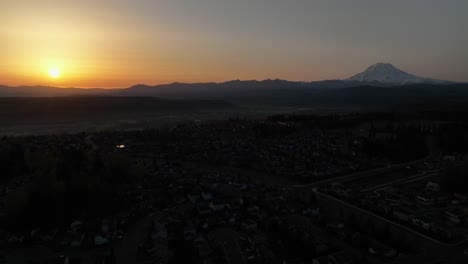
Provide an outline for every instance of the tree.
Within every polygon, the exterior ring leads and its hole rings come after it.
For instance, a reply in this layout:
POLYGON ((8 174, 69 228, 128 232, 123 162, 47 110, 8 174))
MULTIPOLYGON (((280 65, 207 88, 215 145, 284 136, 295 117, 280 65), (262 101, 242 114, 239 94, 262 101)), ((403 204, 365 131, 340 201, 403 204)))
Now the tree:
POLYGON ((25 188, 19 188, 7 194, 5 198, 5 207, 7 215, 6 224, 11 227, 18 227, 23 225, 26 219, 26 215, 27 211, 29 198, 28 193, 25 188))
POLYGON ((468 189, 468 161, 466 161, 458 165, 453 163, 447 164, 446 168, 439 174, 440 179, 441 187, 444 191, 453 192, 466 192, 468 189))

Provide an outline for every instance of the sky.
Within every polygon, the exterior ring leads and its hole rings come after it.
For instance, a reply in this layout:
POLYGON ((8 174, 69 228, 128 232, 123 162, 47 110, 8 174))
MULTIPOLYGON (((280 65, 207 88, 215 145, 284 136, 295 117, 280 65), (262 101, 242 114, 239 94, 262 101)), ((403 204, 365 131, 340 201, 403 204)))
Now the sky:
POLYGON ((347 78, 378 62, 388 62, 403 70, 419 76, 456 81, 468 82, 468 0, 289 0, 79 0, 0 0, 0 84, 17 86, 24 85, 45 85, 63 87, 105 88, 126 87, 141 83, 151 85, 175 82, 219 82, 236 79, 243 80, 277 78, 295 81, 310 81, 347 78))

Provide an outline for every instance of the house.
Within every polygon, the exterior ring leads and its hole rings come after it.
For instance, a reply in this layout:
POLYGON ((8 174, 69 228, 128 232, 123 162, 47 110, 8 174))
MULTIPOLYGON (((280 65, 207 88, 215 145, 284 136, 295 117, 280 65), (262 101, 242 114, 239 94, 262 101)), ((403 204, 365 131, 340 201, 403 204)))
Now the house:
POLYGON ((7 242, 10 244, 19 244, 23 243, 24 239, 24 236, 22 235, 12 235, 8 237, 7 242))
POLYGON ((220 201, 212 201, 211 203, 210 201, 209 207, 214 211, 221 211, 228 207, 229 205, 220 201))
POLYGON ((104 237, 100 235, 96 235, 94 239, 94 242, 96 246, 103 246, 108 244, 109 242, 110 244, 110 240, 105 237, 104 237))
POLYGON ((398 220, 407 222, 411 220, 412 218, 412 214, 406 210, 402 209, 397 209, 393 211, 393 216, 397 218, 398 220))
POLYGON ((431 219, 424 217, 417 217, 412 219, 412 223, 417 226, 423 228, 427 230, 431 229, 433 225, 433 221, 431 219))
POLYGON ((255 205, 251 205, 253 206, 249 206, 247 209, 249 213, 250 212, 251 213, 259 210, 259 207, 255 205))
POLYGON ((312 260, 312 264, 329 264, 329 260, 328 256, 321 256, 323 257, 316 258, 312 260))
POLYGON ((184 226, 184 239, 190 241, 194 240, 197 234, 197 230, 195 228, 192 224, 189 224, 184 226))
POLYGON ((418 195, 416 199, 417 202, 425 206, 430 206, 434 204, 434 198, 432 196, 424 194, 420 194, 422 195, 418 195))
POLYGON ((377 205, 377 207, 375 209, 380 212, 384 214, 390 214, 392 210, 392 207, 386 203, 382 202, 379 202, 377 205))
POLYGON ((468 197, 465 195, 458 193, 454 193, 454 197, 462 203, 466 203, 468 201, 468 197))
POLYGON ((343 184, 336 182, 335 182, 331 184, 332 191, 337 192, 339 190, 345 189, 344 188, 343 184))
POLYGON ((189 199, 191 203, 194 204, 200 199, 200 195, 196 194, 189 194, 187 195, 188 201, 189 199))
POLYGON ((461 210, 454 209, 452 210, 448 210, 444 212, 444 213, 447 218, 449 222, 449 225, 454 226, 459 224, 462 223, 462 220, 465 215, 465 213, 461 210))
POLYGON ((329 248, 326 244, 320 243, 316 245, 315 246, 315 253, 319 255, 323 254, 324 253, 329 250, 329 248))
POLYGON ((454 162, 456 159, 457 158, 453 155, 447 155, 443 157, 443 160, 449 162, 454 162))
POLYGON ((209 215, 211 212, 210 204, 207 202, 203 202, 205 201, 198 203, 197 208, 197 210, 198 214, 203 215, 209 215))
POLYGON ((402 204, 401 203, 401 197, 399 195, 391 193, 387 193, 385 198, 385 202, 386 201, 394 205, 402 204))
POLYGON ((54 229, 54 230, 47 232, 40 232, 38 235, 43 242, 49 242, 54 240, 58 232, 58 229, 54 229))
POLYGON ((77 221, 72 222, 70 226, 70 230, 73 232, 79 232, 81 229, 83 225, 83 222, 79 220, 75 220, 77 221))
POLYGON ((213 199, 213 195, 210 193, 206 192, 202 192, 201 197, 202 195, 203 200, 208 201, 213 199))
POLYGON ((244 230, 252 232, 257 230, 258 226, 257 224, 254 220, 250 219, 249 220, 242 222, 242 227, 244 230))
POLYGON ((350 264, 354 263, 353 259, 355 259, 347 253, 343 251, 341 252, 340 252, 329 255, 329 263, 332 264, 350 264))
POLYGON ((347 198, 351 195, 352 191, 349 187, 348 189, 339 189, 335 191, 336 194, 345 198, 347 198))
POLYGON ((319 216, 320 214, 320 208, 307 208, 302 211, 302 214, 305 216, 319 216))
POLYGON ((312 264, 350 264, 355 263, 354 261, 354 257, 350 255, 343 251, 325 256, 324 256, 312 260, 312 264))
POLYGON ((198 250, 200 257, 205 258, 209 257, 212 253, 213 251, 211 247, 204 237, 197 237, 194 241, 195 246, 198 250))
POLYGON ((439 192, 440 190, 440 185, 437 183, 432 182, 428 182, 425 189, 428 191, 435 192, 439 192))
POLYGON ((448 197, 444 195, 439 195, 441 196, 436 197, 435 201, 435 205, 440 206, 445 205, 447 203, 448 199, 448 197))
POLYGON ((436 235, 440 236, 447 239, 451 239, 457 234, 454 234, 458 231, 453 231, 452 229, 448 229, 440 226, 434 226, 433 231, 436 235))
POLYGON ((462 210, 456 209, 451 209, 453 210, 448 210, 444 212, 446 216, 453 218, 462 218, 465 214, 462 210))
POLYGON ((389 259, 393 259, 398 256, 398 252, 394 249, 389 248, 389 249, 386 250, 383 255, 385 256, 385 258, 389 259))
POLYGON ((79 236, 74 237, 74 239, 70 242, 70 246, 73 247, 79 247, 81 246, 83 241, 84 241, 84 237, 85 237, 83 233, 82 235, 78 237, 79 236))
POLYGON ((178 204, 183 204, 185 201, 186 200, 184 196, 180 195, 176 195, 174 198, 174 201, 178 204))

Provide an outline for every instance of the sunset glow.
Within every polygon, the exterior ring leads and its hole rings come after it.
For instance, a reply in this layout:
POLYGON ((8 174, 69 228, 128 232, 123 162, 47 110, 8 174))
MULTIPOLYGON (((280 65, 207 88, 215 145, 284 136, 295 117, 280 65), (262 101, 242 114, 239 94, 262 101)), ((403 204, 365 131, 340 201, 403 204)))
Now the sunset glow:
POLYGON ((51 68, 49 71, 49 73, 50 77, 55 78, 61 77, 60 76, 60 70, 56 68, 51 68))
POLYGON ((126 1, 122 0, 106 1, 50 1, 4 0, 0 9, 0 80, 3 85, 52 85, 60 87, 97 87, 101 88, 126 87, 140 83, 152 85, 175 82, 219 82, 237 79, 259 79, 277 78, 295 81, 308 81, 345 78, 378 61, 389 61, 417 75, 459 81, 468 81, 468 65, 465 8, 442 1, 412 1, 410 5, 405 1, 389 1, 378 5, 373 1, 297 1, 285 4, 281 1, 215 1, 209 0, 187 1, 126 1), (401 10, 397 19, 388 10, 401 10))

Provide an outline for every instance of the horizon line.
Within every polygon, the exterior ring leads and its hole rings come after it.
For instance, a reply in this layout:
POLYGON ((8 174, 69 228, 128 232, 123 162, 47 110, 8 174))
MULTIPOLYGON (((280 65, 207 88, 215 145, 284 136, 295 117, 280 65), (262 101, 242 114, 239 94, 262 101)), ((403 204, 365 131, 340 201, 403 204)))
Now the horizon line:
MULTIPOLYGON (((137 86, 146 86, 153 87, 166 85, 181 84, 222 84, 232 82, 254 82, 277 81, 281 81, 295 83, 310 83, 330 81, 345 81, 350 78, 344 79, 328 79, 312 81, 295 81, 284 79, 276 78, 274 79, 268 78, 266 79, 260 79, 262 80, 254 79, 235 79, 223 81, 215 82, 217 81, 197 82, 180 82, 176 81, 172 82, 162 83, 151 85, 152 84, 139 83, 125 87, 86 87, 64 86, 56 86, 36 84, 37 85, 14 85, 0 84, 0 86, 8 87, 12 88, 33 87, 55 88, 66 89, 106 89, 104 90, 113 89, 126 89, 131 88, 137 86)), ((357 82, 351 80, 349 82, 357 82)))

